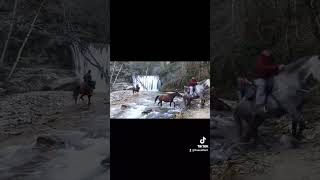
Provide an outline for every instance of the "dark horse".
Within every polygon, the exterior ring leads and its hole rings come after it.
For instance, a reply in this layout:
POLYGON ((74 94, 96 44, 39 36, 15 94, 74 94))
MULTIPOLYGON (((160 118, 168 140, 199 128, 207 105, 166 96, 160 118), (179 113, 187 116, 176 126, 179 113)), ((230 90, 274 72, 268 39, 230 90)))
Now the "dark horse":
POLYGON ((140 89, 140 88, 137 84, 136 87, 131 87, 127 89, 123 89, 126 90, 132 90, 134 95, 135 91, 136 92, 138 93, 140 89))
POLYGON ((175 106, 175 102, 173 102, 174 98, 177 96, 181 96, 181 95, 176 89, 175 93, 174 93, 163 95, 156 96, 155 100, 155 104, 158 98, 159 100, 158 105, 160 104, 162 107, 162 101, 166 102, 170 102, 170 108, 171 106, 172 101, 174 104, 174 108, 175 106))
POLYGON ((75 101, 75 104, 77 104, 78 96, 81 95, 80 98, 81 100, 85 100, 83 98, 84 95, 88 96, 88 105, 92 103, 91 102, 90 100, 93 93, 93 91, 95 88, 96 81, 95 83, 95 81, 91 81, 93 82, 89 84, 91 85, 87 85, 87 84, 83 82, 79 85, 77 85, 73 91, 73 97, 75 101))

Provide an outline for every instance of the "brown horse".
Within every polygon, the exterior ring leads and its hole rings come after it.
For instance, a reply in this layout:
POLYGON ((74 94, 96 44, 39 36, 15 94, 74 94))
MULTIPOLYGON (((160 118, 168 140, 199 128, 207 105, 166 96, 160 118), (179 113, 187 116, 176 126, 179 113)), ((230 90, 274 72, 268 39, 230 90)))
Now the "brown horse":
POLYGON ((135 92, 138 93, 140 89, 141 88, 137 85, 136 87, 132 87, 125 89, 122 90, 132 90, 134 95, 135 92))
POLYGON ((75 101, 75 104, 77 104, 77 100, 79 95, 81 95, 80 98, 81 100, 85 100, 83 98, 83 96, 88 96, 88 105, 92 104, 91 103, 91 97, 93 93, 93 89, 95 89, 95 81, 91 81, 93 82, 89 85, 91 86, 86 85, 84 82, 79 85, 77 85, 75 89, 73 91, 73 97, 75 101))
POLYGON ((162 107, 162 101, 166 102, 170 102, 170 108, 171 106, 172 101, 174 104, 174 108, 175 106, 175 102, 173 102, 173 101, 176 96, 180 96, 180 97, 182 96, 176 89, 175 93, 164 95, 156 96, 155 100, 155 104, 158 98, 159 100, 158 105, 160 104, 162 107))

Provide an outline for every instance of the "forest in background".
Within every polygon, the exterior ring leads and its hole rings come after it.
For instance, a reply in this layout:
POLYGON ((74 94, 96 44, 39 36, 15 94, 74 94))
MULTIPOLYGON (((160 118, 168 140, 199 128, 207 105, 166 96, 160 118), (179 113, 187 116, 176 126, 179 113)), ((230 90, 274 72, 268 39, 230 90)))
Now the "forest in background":
POLYGON ((93 0, 89 1, 83 0, 0 0, 0 92, 0 96, 9 93, 13 93, 35 91, 52 89, 51 85, 55 86, 62 83, 71 85, 66 89, 70 89, 73 82, 71 78, 75 77, 73 57, 71 47, 75 42, 80 43, 78 46, 85 50, 89 43, 107 44, 110 43, 110 21, 109 0, 93 0))
POLYGON ((89 1, 83 0, 0 0, 0 37, 1 41, 0 46, 1 57, 0 64, 0 68, 5 66, 12 65, 18 57, 19 52, 22 47, 21 57, 18 66, 30 66, 36 64, 60 64, 68 67, 72 66, 72 57, 69 48, 70 44, 76 39, 80 39, 83 41, 94 43, 109 43, 109 10, 108 12, 109 1, 101 0, 93 0, 89 1))
MULTIPOLYGON (((211 34, 210 46, 211 50, 212 76, 213 81, 218 90, 221 95, 231 91, 235 88, 235 80, 237 75, 242 72, 252 72, 256 57, 262 48, 268 47, 272 48, 276 62, 287 64, 301 57, 319 54, 320 50, 320 1, 308 0, 299 1, 297 0, 244 0, 240 1, 234 0, 211 0, 210 30, 211 34)), ((235 96, 235 91, 227 96, 235 96)))
POLYGON ((180 87, 181 88, 187 84, 187 83, 193 76, 199 81, 210 78, 210 61, 194 61, 190 62, 172 61, 161 61, 133 62, 127 62, 111 61, 110 68, 110 78, 111 86, 118 82, 125 82, 132 83, 132 75, 159 75, 160 79, 163 84, 161 90, 164 91, 168 91, 173 90, 180 87))

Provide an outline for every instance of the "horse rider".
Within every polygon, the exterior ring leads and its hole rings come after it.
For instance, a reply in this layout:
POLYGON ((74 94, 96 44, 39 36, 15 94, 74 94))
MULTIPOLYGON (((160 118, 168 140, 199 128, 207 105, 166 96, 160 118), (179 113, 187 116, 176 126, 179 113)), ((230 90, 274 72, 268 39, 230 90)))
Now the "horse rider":
POLYGON ((272 60, 272 51, 269 49, 264 49, 258 57, 257 56, 256 63, 256 68, 255 66, 256 77, 254 81, 254 83, 256 86, 256 105, 257 109, 262 107, 265 114, 267 111, 265 104, 266 105, 267 98, 269 94, 272 90, 273 84, 273 77, 280 71, 284 69, 285 65, 281 64, 275 64, 272 60))
POLYGON ((198 84, 196 79, 194 78, 196 77, 192 77, 192 78, 189 82, 188 84, 189 88, 189 92, 191 96, 193 96, 195 91, 195 86, 198 84))
POLYGON ((252 82, 248 79, 248 75, 250 75, 244 72, 242 72, 237 79, 238 89, 238 99, 241 100, 245 95, 247 88, 246 88, 247 86, 252 84, 252 82))
POLYGON ((91 70, 87 70, 89 71, 84 75, 83 79, 87 87, 91 88, 92 84, 92 81, 91 70))

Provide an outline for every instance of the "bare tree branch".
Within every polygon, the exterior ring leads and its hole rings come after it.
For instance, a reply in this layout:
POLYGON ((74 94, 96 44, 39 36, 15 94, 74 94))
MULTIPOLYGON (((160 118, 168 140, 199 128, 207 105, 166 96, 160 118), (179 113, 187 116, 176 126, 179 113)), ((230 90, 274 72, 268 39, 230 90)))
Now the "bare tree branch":
POLYGON ((11 77, 19 61, 24 48, 29 38, 31 33, 34 28, 35 23, 45 2, 47 0, 43 0, 40 5, 34 18, 32 22, 28 32, 21 47, 20 48, 15 62, 9 74, 7 79, 9 80, 11 77))
POLYGON ((14 3, 13 12, 12 14, 10 26, 6 41, 5 42, 3 50, 1 55, 0 62, 0 67, 4 66, 3 65, 4 59, 8 45, 12 32, 14 23, 15 21, 16 12, 18 1, 19 0, 15 0, 14 3))

